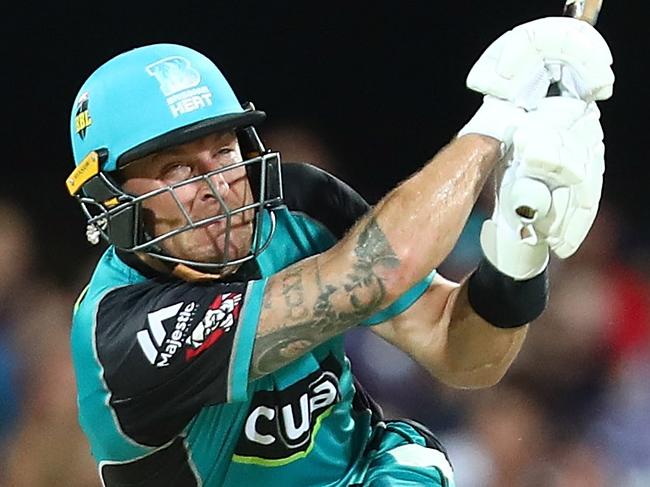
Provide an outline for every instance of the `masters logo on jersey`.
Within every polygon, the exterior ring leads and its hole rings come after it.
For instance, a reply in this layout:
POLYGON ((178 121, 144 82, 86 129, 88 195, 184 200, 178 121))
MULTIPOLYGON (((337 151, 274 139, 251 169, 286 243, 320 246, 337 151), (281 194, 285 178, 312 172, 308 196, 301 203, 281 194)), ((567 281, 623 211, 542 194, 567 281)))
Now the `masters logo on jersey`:
POLYGON ((230 331, 232 327, 238 320, 241 307, 242 293, 225 293, 227 294, 218 295, 210 306, 203 319, 194 329, 191 334, 187 339, 187 347, 185 353, 185 357, 186 361, 190 361, 213 345, 226 333, 230 331))
POLYGON ((145 71, 158 81, 162 93, 166 98, 171 114, 175 117, 212 105, 212 94, 207 86, 198 86, 201 81, 200 73, 192 66, 188 59, 178 56, 172 56, 160 60, 147 66, 145 71))
POLYGON ((88 127, 93 123, 88 108, 89 96, 87 91, 80 96, 78 101, 77 106, 75 117, 75 131, 83 141, 85 137, 88 127))
POLYGON ((320 369, 298 382, 283 390, 257 391, 254 396, 233 458, 234 462, 256 464, 270 466, 278 466, 286 464, 303 457, 310 451, 320 428, 320 424, 331 412, 334 406, 340 400, 339 381, 341 367, 338 361, 331 354, 320 365, 320 369))

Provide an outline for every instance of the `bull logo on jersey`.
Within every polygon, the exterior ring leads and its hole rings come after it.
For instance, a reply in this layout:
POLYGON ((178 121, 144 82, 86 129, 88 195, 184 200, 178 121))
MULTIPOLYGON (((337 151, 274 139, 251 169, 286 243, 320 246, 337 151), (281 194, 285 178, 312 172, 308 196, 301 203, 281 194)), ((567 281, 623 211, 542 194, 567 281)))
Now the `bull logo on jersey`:
POLYGON ((187 361, 191 360, 206 350, 219 340, 225 333, 229 332, 233 325, 237 322, 240 313, 242 297, 242 293, 228 293, 218 296, 210 306, 203 319, 195 328, 187 339, 187 343, 189 346, 186 350, 185 357, 187 361))
POLYGON ((331 354, 322 362, 319 370, 283 390, 257 391, 254 396, 233 458, 235 462, 274 466, 283 465, 303 457, 310 451, 319 430, 321 421, 328 417, 340 399, 339 377, 341 372, 341 365, 331 354))
POLYGON ((75 117, 75 131, 83 141, 85 137, 88 127, 93 123, 88 108, 89 98, 88 92, 84 92, 80 97, 77 103, 77 107, 75 117))

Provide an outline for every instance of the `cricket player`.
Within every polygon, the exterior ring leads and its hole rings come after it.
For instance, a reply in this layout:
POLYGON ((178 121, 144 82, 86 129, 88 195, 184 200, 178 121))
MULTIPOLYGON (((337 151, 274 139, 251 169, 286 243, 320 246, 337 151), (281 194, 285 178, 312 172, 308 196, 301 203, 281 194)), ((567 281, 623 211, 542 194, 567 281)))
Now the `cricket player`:
POLYGON ((500 380, 519 351, 529 324, 545 309, 548 287, 546 267, 551 253, 565 259, 579 247, 594 220, 600 197, 604 160, 603 136, 595 101, 610 97, 614 81, 608 45, 592 27, 573 19, 549 18, 527 23, 504 34, 478 59, 467 80, 471 88, 485 95, 484 103, 448 146, 372 208, 349 186, 309 164, 280 164, 280 155, 264 147, 253 128, 266 116, 250 105, 242 106, 221 72, 206 56, 186 47, 170 44, 147 45, 119 55, 98 68, 82 85, 71 112, 71 138, 76 167, 65 183, 88 217, 87 237, 92 243, 104 238, 110 244, 73 311, 72 350, 78 389, 79 417, 105 486, 453 486, 453 471, 442 446, 424 427, 407 420, 387 421, 354 377, 343 348, 343 332, 363 325, 410 355, 437 379, 453 387, 474 388, 490 386, 500 380), (480 241, 486 257, 462 283, 448 281, 435 270, 452 249, 481 188, 500 160, 504 173, 494 214, 484 225, 480 241), (547 88, 557 81, 562 97, 546 98, 547 88), (526 216, 516 213, 519 206, 535 210, 526 216))

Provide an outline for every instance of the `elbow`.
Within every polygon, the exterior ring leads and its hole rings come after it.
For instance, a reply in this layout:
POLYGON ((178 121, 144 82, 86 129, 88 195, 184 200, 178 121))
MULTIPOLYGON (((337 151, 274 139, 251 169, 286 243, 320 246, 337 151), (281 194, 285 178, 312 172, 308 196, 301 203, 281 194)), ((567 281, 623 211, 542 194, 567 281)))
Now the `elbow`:
POLYGON ((473 370, 462 370, 448 371, 443 374, 437 374, 437 378, 443 382, 447 386, 457 389, 482 389, 491 387, 499 383, 506 374, 508 367, 498 366, 493 364, 489 364, 473 370))
POLYGON ((506 374, 507 370, 492 370, 486 373, 476 374, 475 376, 467 378, 464 383, 459 386, 465 389, 482 389, 494 386, 500 382, 506 374))
POLYGON ((381 273, 381 277, 388 300, 392 302, 401 296, 426 277, 434 269, 423 262, 421 255, 418 255, 417 249, 407 246, 395 250, 399 264, 392 268, 386 269, 381 273))

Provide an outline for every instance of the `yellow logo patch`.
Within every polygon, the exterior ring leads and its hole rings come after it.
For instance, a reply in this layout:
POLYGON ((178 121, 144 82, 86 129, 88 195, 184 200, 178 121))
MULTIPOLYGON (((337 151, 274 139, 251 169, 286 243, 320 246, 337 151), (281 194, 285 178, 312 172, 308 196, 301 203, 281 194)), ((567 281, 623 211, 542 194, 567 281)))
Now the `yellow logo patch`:
POLYGON ((87 129, 91 126, 92 122, 89 111, 89 96, 88 92, 84 92, 80 97, 77 103, 77 108, 74 121, 75 125, 75 131, 78 136, 83 140, 85 137, 87 129))
POLYGON ((75 119, 75 123, 76 133, 79 134, 84 131, 93 123, 88 110, 86 110, 76 115, 75 119))
POLYGON ((66 180, 66 185, 70 195, 74 196, 79 190, 89 179, 98 174, 99 170, 99 157, 97 152, 93 151, 88 154, 74 170, 66 180))

